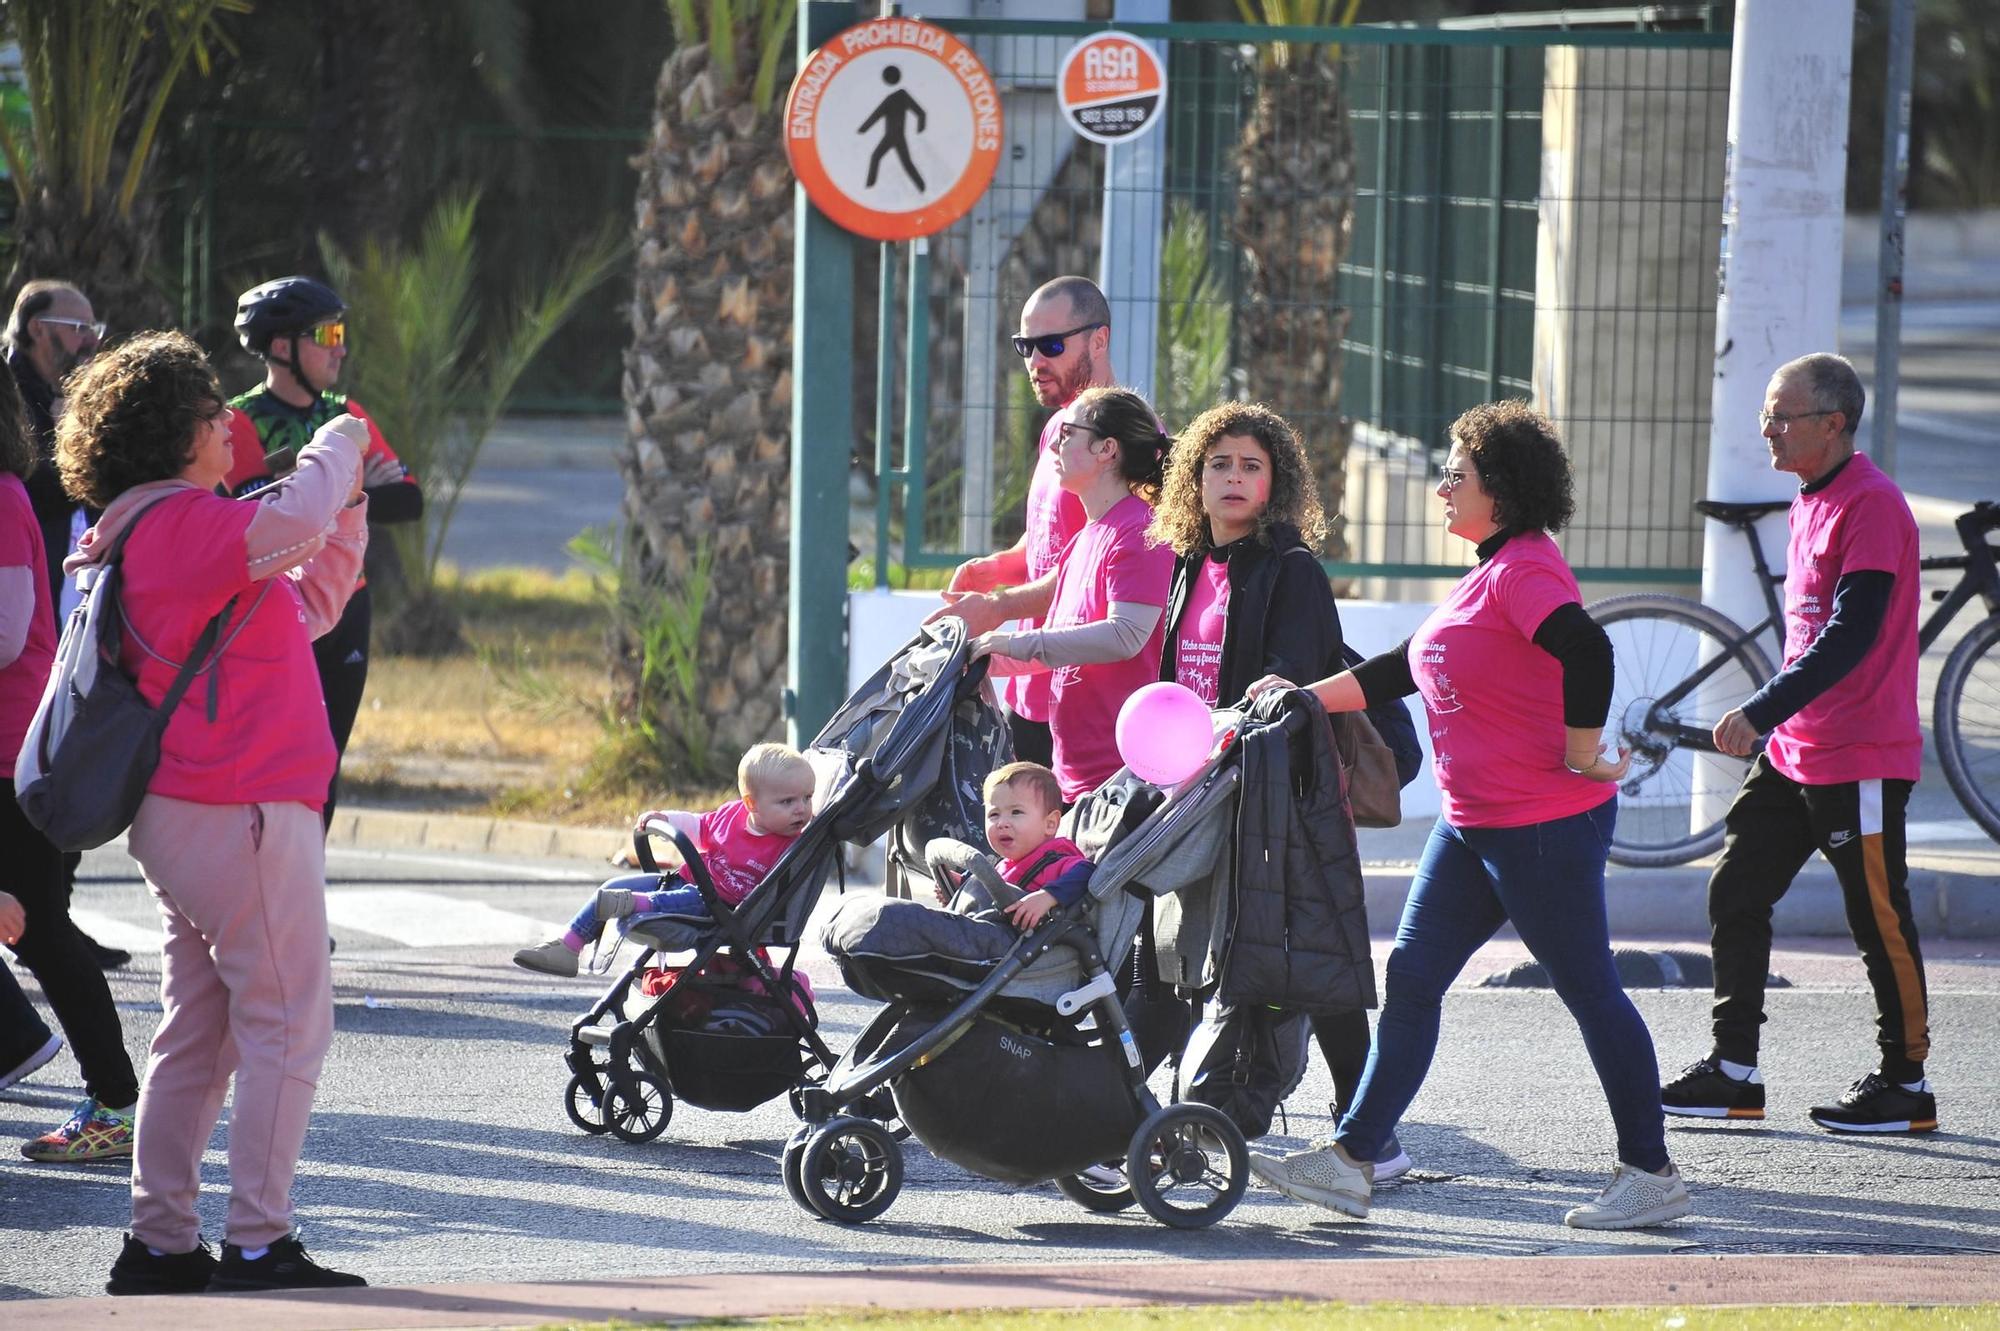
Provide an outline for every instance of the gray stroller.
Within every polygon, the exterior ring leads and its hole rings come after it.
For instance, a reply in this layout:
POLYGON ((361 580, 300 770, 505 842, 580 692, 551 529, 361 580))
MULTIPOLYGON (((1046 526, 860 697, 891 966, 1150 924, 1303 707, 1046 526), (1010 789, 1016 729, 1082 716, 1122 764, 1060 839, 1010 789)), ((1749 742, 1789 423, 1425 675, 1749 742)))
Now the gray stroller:
MULTIPOLYGON (((1062 828, 1097 865, 1086 896, 1023 935, 990 912, 962 913, 880 897, 849 899, 825 924, 821 940, 853 992, 887 1003, 820 1085, 797 1097, 806 1126, 789 1143, 782 1162, 787 1190, 808 1211, 854 1224, 885 1212, 902 1185, 901 1145, 864 1110, 885 1087, 903 1124, 934 1154, 988 1178, 1019 1185, 1053 1180, 1065 1195, 1096 1212, 1117 1211, 1136 1203, 1155 1219, 1178 1228, 1207 1227, 1231 1213, 1247 1184, 1247 1148, 1241 1132, 1219 1111, 1198 1103, 1161 1104, 1151 1091, 1113 980, 1152 902, 1170 903, 1178 964, 1213 973, 1234 904, 1235 828, 1243 779, 1240 738, 1259 727, 1283 727, 1287 738, 1322 719, 1317 708, 1283 708, 1267 720, 1227 711, 1215 713, 1218 750, 1200 772, 1168 793, 1122 771, 1066 814, 1062 828), (1124 1186, 1094 1184, 1084 1171, 1107 1162, 1124 1166, 1124 1186)), ((933 843, 927 858, 940 881, 1004 907, 1015 895, 986 855, 957 843, 933 843)))

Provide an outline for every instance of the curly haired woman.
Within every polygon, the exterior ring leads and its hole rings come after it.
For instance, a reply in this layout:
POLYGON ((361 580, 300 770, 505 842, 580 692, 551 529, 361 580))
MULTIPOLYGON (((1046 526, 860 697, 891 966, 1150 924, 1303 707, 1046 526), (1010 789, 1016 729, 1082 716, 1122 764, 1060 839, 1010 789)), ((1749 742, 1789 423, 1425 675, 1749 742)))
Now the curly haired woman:
MULTIPOLYGON (((1437 1045, 1443 994, 1475 951, 1510 921, 1579 1026, 1616 1126, 1618 1157, 1610 1182, 1596 1200, 1566 1212, 1567 1225, 1617 1230, 1661 1224, 1689 1212, 1690 1196, 1667 1154, 1653 1040, 1617 977, 1608 938, 1603 873, 1616 816, 1616 785, 1630 764, 1628 754, 1605 758, 1600 739, 1612 692, 1612 654, 1605 635, 1583 610, 1576 581, 1553 538, 1573 515, 1571 468, 1552 423, 1521 402, 1503 401, 1474 408, 1456 419, 1439 485, 1447 530, 1475 544, 1478 562, 1405 644, 1309 687, 1329 712, 1358 710, 1383 698, 1422 694, 1429 717, 1443 810, 1425 846, 1390 956, 1374 1051, 1331 1146, 1279 1159, 1253 1158, 1253 1171, 1285 1194, 1363 1218, 1369 1211, 1375 1158, 1422 1085, 1437 1045)), ((1258 681, 1252 692, 1293 685, 1275 676, 1258 681)))
POLYGON ((233 462, 221 387, 198 345, 180 333, 145 333, 101 354, 68 382, 69 406, 58 427, 57 460, 67 492, 104 513, 65 565, 73 571, 102 560, 123 534, 119 598, 126 625, 123 664, 155 707, 213 619, 223 621, 199 683, 185 692, 163 729, 159 760, 128 837, 165 926, 159 1022, 139 1103, 132 1175, 132 1224, 106 1288, 115 1294, 353 1286, 365 1281, 315 1264, 294 1232, 290 1190, 333 1025, 321 818, 335 755, 310 641, 337 621, 357 579, 367 538, 359 446, 367 441, 362 423, 341 416, 317 432, 287 479, 242 502, 216 494, 233 462), (230 1200, 220 1261, 201 1242, 196 1204, 202 1160, 233 1077, 235 1090, 229 1135, 230 1200))

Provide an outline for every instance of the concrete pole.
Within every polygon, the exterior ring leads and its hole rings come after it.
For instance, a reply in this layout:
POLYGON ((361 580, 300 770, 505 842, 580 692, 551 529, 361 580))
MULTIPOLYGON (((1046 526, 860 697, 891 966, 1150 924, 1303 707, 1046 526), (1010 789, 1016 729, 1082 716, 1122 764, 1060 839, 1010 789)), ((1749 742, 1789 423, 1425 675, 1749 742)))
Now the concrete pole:
MULTIPOLYGON (((1795 0, 1742 0, 1736 11, 1731 74, 1707 484, 1708 497, 1739 502, 1789 498, 1797 491, 1794 477, 1774 471, 1757 420, 1769 378, 1778 366, 1800 355, 1836 347, 1840 297, 1846 146, 1854 0, 1816 0, 1810 22, 1802 22, 1795 0)), ((1768 613, 1750 565, 1746 543, 1727 527, 1710 520, 1705 531, 1701 599, 1746 626, 1768 613)), ((1781 562, 1787 538, 1784 514, 1765 519, 1758 532, 1773 563, 1781 562)), ((1775 664, 1782 651, 1775 634, 1764 643, 1775 664)))
POLYGON ((1876 335, 1870 453, 1873 461, 1893 478, 1896 462, 1901 313, 1903 296, 1915 0, 1891 0, 1885 78, 1876 335))
MULTIPOLYGON (((1165 225, 1166 125, 1153 126, 1135 140, 1107 145, 1099 281, 1110 305, 1112 325, 1110 353, 1115 381, 1154 402, 1158 340, 1160 267, 1165 225)), ((1166 22, 1171 18, 1168 0, 1114 0, 1114 23, 1166 22)), ((1168 58, 1165 42, 1149 42, 1164 68, 1168 58)), ((1169 422, 1170 429, 1185 422, 1169 422)))

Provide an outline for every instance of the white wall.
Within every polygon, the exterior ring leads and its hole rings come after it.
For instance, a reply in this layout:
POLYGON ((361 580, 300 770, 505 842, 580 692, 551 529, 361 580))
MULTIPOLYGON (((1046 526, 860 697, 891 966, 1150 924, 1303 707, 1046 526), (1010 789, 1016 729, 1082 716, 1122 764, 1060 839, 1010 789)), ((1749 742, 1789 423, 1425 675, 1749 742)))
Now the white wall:
MULTIPOLYGON (((922 619, 940 603, 936 592, 869 591, 850 593, 848 691, 850 695, 868 676, 915 634, 922 619)), ((1344 635, 1365 655, 1390 648, 1412 633, 1432 607, 1426 604, 1348 600, 1339 605, 1344 635)), ((1439 792, 1431 773, 1428 729, 1419 715, 1417 731, 1426 753, 1424 770, 1403 792, 1404 821, 1427 820, 1439 811, 1439 792)))

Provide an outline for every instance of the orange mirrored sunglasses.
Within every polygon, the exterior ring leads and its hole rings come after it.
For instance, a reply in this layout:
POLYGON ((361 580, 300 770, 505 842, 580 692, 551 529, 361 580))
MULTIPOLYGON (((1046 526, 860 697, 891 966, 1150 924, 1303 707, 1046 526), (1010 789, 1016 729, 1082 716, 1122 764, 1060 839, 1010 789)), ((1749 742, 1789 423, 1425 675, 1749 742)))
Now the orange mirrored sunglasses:
POLYGON ((324 348, 340 348, 345 346, 345 326, 344 321, 337 320, 316 326, 307 335, 313 343, 324 348))

